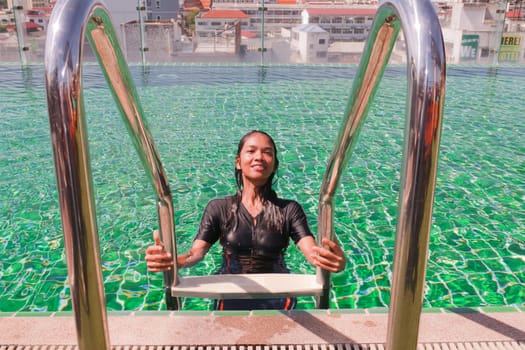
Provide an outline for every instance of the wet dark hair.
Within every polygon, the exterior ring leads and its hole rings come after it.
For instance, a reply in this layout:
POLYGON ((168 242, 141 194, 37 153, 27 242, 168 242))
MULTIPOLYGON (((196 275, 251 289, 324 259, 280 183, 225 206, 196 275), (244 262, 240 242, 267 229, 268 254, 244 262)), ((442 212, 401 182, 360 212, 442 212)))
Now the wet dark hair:
MULTIPOLYGON (((236 156, 240 156, 241 151, 248 138, 254 134, 258 133, 264 135, 269 139, 274 151, 275 169, 268 179, 268 180, 259 190, 259 194, 263 200, 274 198, 276 195, 273 189, 273 183, 274 177, 279 165, 279 161, 277 155, 277 148, 275 143, 273 139, 270 135, 263 131, 257 130, 252 130, 241 138, 239 142, 236 156)), ((242 170, 235 168, 235 178, 237 186, 238 194, 243 190, 242 170)))

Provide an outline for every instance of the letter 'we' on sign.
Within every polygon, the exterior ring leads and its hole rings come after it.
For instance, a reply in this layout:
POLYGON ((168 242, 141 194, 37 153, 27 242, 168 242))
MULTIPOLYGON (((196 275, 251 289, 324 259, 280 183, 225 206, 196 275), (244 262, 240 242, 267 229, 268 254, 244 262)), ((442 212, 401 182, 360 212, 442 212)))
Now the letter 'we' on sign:
POLYGON ((464 34, 462 38, 460 50, 460 58, 462 61, 467 60, 476 60, 478 56, 479 35, 475 34, 464 34))

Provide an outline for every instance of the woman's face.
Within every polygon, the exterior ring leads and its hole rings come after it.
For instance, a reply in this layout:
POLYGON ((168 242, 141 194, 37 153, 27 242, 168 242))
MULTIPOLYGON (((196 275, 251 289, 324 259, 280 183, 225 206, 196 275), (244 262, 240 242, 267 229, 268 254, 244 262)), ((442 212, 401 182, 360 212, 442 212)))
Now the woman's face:
POLYGON ((241 170, 244 182, 249 181, 257 186, 261 186, 265 184, 270 176, 275 172, 275 151, 271 141, 266 135, 259 133, 255 133, 249 136, 248 136, 239 154, 236 158, 236 169, 241 170))

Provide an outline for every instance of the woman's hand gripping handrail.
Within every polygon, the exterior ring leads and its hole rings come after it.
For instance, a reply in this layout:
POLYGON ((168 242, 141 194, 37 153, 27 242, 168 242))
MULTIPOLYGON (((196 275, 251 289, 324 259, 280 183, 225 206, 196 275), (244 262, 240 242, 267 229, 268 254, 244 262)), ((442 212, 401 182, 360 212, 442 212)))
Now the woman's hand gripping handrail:
MULTIPOLYGON (((335 148, 331 155, 322 185, 319 202, 319 239, 334 235, 332 199, 338 186, 340 177, 355 145, 368 110, 385 69, 400 28, 402 27, 407 47, 407 66, 408 94, 400 191, 399 196, 396 241, 387 345, 388 350, 416 349, 419 320, 422 304, 423 290, 434 194, 445 90, 445 58, 444 43, 438 18, 430 0, 388 0, 382 2, 376 14, 354 82, 351 96, 335 148)), ((318 269, 317 276, 325 291, 329 290, 330 274, 318 269)), ((318 302, 319 307, 326 308, 328 303, 328 295, 326 291, 318 302)))
MULTIPOLYGON (((46 43, 45 61, 47 100, 62 220, 73 306, 76 322, 77 335, 80 349, 109 349, 105 301, 100 262, 99 245, 96 218, 83 97, 81 71, 84 33, 88 38, 98 58, 121 113, 149 177, 152 181, 156 192, 161 236, 165 246, 176 258, 172 196, 158 153, 142 117, 143 113, 126 62, 118 44, 110 18, 102 2, 95 0, 65 0, 57 2, 51 17, 46 43)), ((165 287, 168 292, 172 284, 177 282, 177 271, 176 268, 165 274, 165 287)))

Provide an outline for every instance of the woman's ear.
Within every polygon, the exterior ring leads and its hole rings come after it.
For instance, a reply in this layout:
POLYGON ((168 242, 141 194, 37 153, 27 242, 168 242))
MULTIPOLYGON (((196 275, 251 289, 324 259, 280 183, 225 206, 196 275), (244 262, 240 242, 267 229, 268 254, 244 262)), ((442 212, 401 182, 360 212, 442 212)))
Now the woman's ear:
POLYGON ((241 169, 240 164, 240 160, 238 156, 236 156, 235 161, 235 169, 239 170, 241 169))

